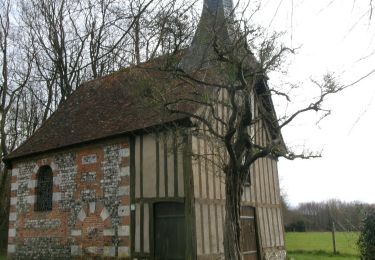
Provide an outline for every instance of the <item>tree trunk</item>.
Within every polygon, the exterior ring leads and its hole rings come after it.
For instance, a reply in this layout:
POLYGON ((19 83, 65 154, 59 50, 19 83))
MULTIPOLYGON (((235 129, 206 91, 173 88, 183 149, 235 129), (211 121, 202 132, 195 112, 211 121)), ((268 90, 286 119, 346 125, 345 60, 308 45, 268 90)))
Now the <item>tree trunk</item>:
POLYGON ((135 21, 134 33, 134 37, 135 53, 135 58, 137 66, 141 61, 140 54, 140 17, 138 16, 135 21))
POLYGON ((240 214, 241 190, 241 186, 238 174, 231 172, 226 174, 226 199, 225 210, 226 214, 225 218, 224 235, 224 254, 226 260, 241 260, 242 258, 240 250, 240 214))
POLYGON ((8 225, 9 214, 10 200, 10 177, 8 174, 7 168, 0 167, 0 238, 3 238, 3 241, 0 241, 0 252, 5 250, 6 249, 8 236, 7 237, 8 225))

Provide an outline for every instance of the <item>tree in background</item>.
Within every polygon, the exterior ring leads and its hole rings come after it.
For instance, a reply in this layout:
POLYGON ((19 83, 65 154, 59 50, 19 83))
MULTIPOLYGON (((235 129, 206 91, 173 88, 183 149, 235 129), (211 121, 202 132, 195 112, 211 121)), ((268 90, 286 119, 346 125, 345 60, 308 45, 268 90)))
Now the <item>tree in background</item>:
MULTIPOLYGON (((84 0, 80 1, 70 0, 30 0, 0 0, 0 160, 33 134, 36 130, 82 82, 106 75, 113 72, 163 54, 172 49, 176 51, 187 46, 191 38, 190 34, 194 29, 195 0, 181 1, 173 0, 161 1, 147 0, 84 0)), ((7 228, 10 186, 9 176, 0 163, 0 239, 7 238, 7 228)), ((6 245, 0 243, 0 247, 6 245)))
POLYGON ((375 208, 371 207, 366 212, 364 217, 358 242, 357 243, 359 248, 361 259, 366 260, 370 260, 374 259, 375 253, 375 208))
POLYGON ((326 201, 320 202, 308 202, 300 203, 295 207, 291 207, 286 204, 286 207, 283 207, 283 211, 284 227, 287 232, 300 231, 331 231, 331 221, 334 221, 338 231, 359 231, 361 226, 362 218, 363 214, 372 206, 361 202, 346 202, 334 199, 326 201))

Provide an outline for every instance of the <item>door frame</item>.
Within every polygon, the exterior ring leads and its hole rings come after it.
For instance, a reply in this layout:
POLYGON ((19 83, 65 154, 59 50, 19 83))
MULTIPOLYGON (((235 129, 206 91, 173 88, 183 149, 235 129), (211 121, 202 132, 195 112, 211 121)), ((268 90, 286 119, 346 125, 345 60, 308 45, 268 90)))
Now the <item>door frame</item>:
MULTIPOLYGON (((262 255, 260 243, 260 237, 258 228, 257 213, 258 210, 257 209, 255 206, 247 205, 241 205, 241 210, 242 212, 242 208, 246 207, 251 208, 252 208, 254 213, 253 215, 255 230, 254 228, 255 232, 256 245, 257 253, 257 259, 260 260, 261 260, 261 255, 262 255)), ((250 216, 245 216, 240 213, 240 222, 242 218, 243 219, 247 219, 245 218, 250 216)), ((241 251, 242 253, 242 248, 241 251)), ((250 219, 249 217, 248 219, 250 219)))

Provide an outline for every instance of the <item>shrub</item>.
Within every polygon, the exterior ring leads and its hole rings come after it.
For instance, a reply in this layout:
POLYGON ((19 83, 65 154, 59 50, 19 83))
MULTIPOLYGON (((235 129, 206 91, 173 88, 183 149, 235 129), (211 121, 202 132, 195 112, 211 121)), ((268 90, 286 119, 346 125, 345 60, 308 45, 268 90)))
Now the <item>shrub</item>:
POLYGON ((287 224, 285 228, 287 232, 305 232, 306 230, 305 222, 302 220, 298 220, 294 222, 293 222, 288 225, 287 224))
POLYGON ((361 232, 357 243, 359 248, 361 259, 366 260, 373 260, 375 255, 375 208, 369 208, 366 213, 362 223, 361 232))

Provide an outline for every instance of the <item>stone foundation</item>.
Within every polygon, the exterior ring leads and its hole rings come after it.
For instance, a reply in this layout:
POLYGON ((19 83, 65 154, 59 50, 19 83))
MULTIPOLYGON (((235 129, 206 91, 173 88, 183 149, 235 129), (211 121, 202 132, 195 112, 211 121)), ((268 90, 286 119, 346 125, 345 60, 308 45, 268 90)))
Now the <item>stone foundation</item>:
POLYGON ((286 252, 285 250, 269 249, 265 249, 264 252, 264 259, 267 260, 285 260, 286 258, 286 252))

